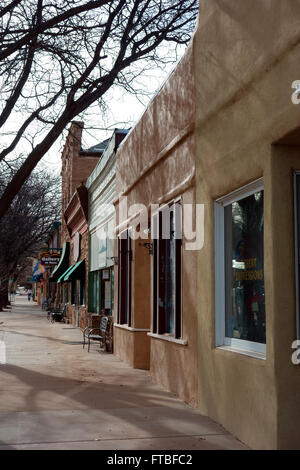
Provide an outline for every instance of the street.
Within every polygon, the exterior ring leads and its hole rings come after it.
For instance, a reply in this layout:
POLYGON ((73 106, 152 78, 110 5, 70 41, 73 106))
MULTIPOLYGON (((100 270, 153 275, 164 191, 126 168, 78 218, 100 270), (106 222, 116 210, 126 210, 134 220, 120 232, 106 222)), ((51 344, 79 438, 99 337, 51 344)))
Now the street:
POLYGON ((11 310, 0 313, 0 342, 5 343, 6 364, 0 364, 0 449, 64 449, 131 450, 144 449, 148 450, 221 449, 247 449, 244 445, 235 439, 220 426, 187 405, 182 401, 151 382, 147 371, 132 369, 113 355, 99 351, 98 343, 92 343, 90 354, 82 346, 82 332, 70 325, 57 323, 52 324, 47 321, 46 313, 33 302, 28 302, 26 296, 17 296, 11 310))

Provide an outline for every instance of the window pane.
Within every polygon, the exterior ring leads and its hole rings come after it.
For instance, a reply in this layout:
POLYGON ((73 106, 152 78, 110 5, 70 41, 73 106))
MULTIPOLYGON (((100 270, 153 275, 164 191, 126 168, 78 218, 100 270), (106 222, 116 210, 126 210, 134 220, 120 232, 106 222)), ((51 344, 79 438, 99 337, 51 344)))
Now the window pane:
POLYGON ((80 283, 80 305, 85 305, 85 281, 81 280, 80 283))
POLYGON ((300 340, 300 319, 299 315, 300 309, 299 299, 300 287, 300 174, 297 172, 295 176, 295 205, 296 203, 295 212, 295 228, 296 250, 295 254, 296 258, 296 319, 297 339, 300 340))
POLYGON ((153 255, 153 268, 152 291, 152 333, 158 333, 158 323, 157 318, 158 310, 157 306, 158 300, 157 295, 158 297, 158 275, 159 277, 158 268, 158 228, 158 216, 157 214, 153 216, 152 223, 152 233, 153 255))
POLYGON ((115 269, 111 268, 111 314, 113 317, 114 313, 114 270, 115 269))
POLYGON ((259 343, 266 343, 265 310, 264 269, 263 234, 264 221, 263 216, 263 191, 261 191, 225 207, 225 275, 226 303, 225 307, 226 315, 226 337, 236 338, 259 343))
POLYGON ((131 239, 129 235, 128 231, 122 233, 119 237, 118 246, 118 258, 119 262, 118 271, 118 289, 119 297, 118 316, 120 324, 127 324, 131 327, 131 286, 132 282, 131 273, 131 239))
POLYGON ((100 287, 99 285, 101 281, 100 277, 100 273, 98 270, 95 274, 95 312, 99 314, 100 312, 100 287))
POLYGON ((168 208, 159 214, 159 253, 158 257, 159 283, 159 296, 158 300, 159 314, 159 333, 163 334, 164 333, 174 334, 175 318, 175 235, 174 212, 168 208))
POLYGON ((174 214, 173 210, 170 214, 170 239, 165 241, 166 246, 165 253, 166 257, 165 262, 166 267, 165 278, 165 300, 164 298, 165 306, 165 332, 167 333, 174 334, 175 305, 175 240, 174 235, 175 231, 174 222, 174 214))

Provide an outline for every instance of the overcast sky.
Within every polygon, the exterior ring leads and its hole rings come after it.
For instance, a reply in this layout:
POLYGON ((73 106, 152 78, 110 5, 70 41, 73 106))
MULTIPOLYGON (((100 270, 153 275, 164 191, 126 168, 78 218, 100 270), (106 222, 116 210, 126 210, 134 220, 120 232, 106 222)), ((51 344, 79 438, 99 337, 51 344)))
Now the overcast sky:
MULTIPOLYGON (((135 84, 135 88, 147 90, 147 94, 139 94, 136 96, 116 87, 112 88, 107 94, 105 100, 108 108, 104 114, 97 103, 90 107, 83 118, 85 126, 83 133, 82 146, 86 149, 110 137, 112 134, 114 127, 125 128, 132 127, 140 118, 151 100, 177 64, 171 63, 164 65, 163 69, 157 68, 147 72, 146 76, 139 78, 135 84), (102 130, 104 128, 109 130, 102 130)), ((40 165, 45 166, 54 171, 60 172, 61 164, 61 153, 66 137, 66 132, 64 132, 43 159, 40 165)), ((187 47, 182 46, 177 51, 177 57, 179 61, 187 47)))

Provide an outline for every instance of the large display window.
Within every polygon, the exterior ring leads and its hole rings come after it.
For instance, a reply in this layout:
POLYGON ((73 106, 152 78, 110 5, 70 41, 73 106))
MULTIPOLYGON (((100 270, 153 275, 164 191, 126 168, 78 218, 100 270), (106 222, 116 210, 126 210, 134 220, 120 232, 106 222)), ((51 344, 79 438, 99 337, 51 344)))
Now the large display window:
POLYGON ((263 181, 259 180, 217 201, 215 206, 216 214, 216 307, 217 345, 243 349, 264 354, 266 349, 266 325, 265 302, 264 273, 264 200, 263 181))
POLYGON ((113 315, 113 282, 114 274, 112 268, 109 268, 89 273, 89 311, 95 313, 109 315, 113 315))

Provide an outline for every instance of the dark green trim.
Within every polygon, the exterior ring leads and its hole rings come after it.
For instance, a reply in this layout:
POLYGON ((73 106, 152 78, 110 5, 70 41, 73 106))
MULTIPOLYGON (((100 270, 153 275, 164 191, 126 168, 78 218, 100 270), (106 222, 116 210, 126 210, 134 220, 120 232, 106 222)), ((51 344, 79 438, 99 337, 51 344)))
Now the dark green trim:
POLYGON ((63 249, 60 261, 59 263, 54 270, 50 279, 51 282, 57 282, 57 281, 68 268, 69 266, 69 262, 70 244, 69 242, 65 242, 63 246, 63 249))
POLYGON ((67 274, 73 267, 74 266, 70 266, 59 278, 57 281, 57 283, 60 283, 64 281, 64 279, 63 279, 67 274))
POLYGON ((81 260, 73 266, 72 265, 72 269, 67 272, 64 278, 64 282, 67 282, 75 280, 81 280, 85 278, 85 260, 81 260))

